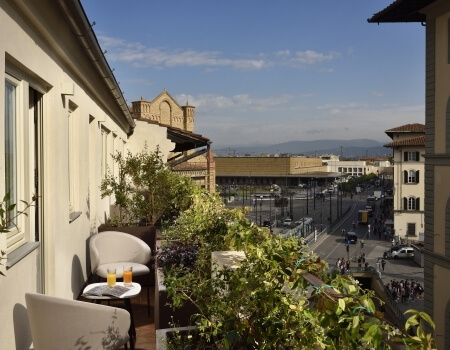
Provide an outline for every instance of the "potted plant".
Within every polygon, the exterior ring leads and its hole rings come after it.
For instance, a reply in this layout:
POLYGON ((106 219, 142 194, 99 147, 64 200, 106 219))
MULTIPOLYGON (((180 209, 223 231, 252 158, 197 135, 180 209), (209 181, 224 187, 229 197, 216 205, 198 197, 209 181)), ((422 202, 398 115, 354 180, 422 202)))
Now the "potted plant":
MULTIPOLYGON (((9 192, 3 198, 0 204, 0 248, 6 246, 6 235, 3 233, 7 233, 12 227, 16 226, 15 223, 16 218, 22 215, 28 216, 27 212, 28 208, 32 206, 37 197, 33 196, 31 202, 21 201, 24 205, 24 208, 21 210, 17 210, 17 203, 11 203, 9 192)), ((6 260, 6 252, 0 249, 0 275, 4 276, 4 266, 2 260, 6 260)))
MULTIPOLYGON (((401 330, 384 319, 382 313, 376 309, 375 296, 373 291, 363 289, 351 276, 329 275, 327 263, 308 250, 301 240, 271 235, 268 229, 255 226, 247 221, 242 210, 227 210, 220 199, 211 194, 199 193, 193 197, 193 205, 179 215, 176 221, 162 233, 169 247, 174 242, 197 243, 197 253, 195 262, 186 267, 184 263, 167 265, 164 271, 165 284, 173 307, 181 307, 187 303, 194 305, 197 311, 188 317, 188 325, 196 328, 194 333, 172 337, 184 349, 194 338, 197 345, 190 344, 190 348, 249 349, 289 349, 312 348, 345 349, 395 348, 406 349, 431 349, 435 346, 433 338, 425 332, 425 324, 434 328, 433 320, 424 312, 412 311, 405 328, 401 330), (211 252, 220 250, 237 250, 245 253, 245 258, 234 268, 220 268, 211 258, 211 252), (408 333, 414 328, 418 331, 414 337, 408 333)), ((176 348, 172 340, 167 340, 172 348, 176 348)))

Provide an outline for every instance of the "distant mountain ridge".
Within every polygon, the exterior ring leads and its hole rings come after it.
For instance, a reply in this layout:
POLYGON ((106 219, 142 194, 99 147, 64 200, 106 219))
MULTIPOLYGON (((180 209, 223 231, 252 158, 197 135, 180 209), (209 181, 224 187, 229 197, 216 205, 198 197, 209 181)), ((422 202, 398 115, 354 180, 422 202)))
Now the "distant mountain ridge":
POLYGON ((338 155, 344 158, 358 158, 366 156, 389 156, 393 154, 389 148, 383 147, 383 143, 369 139, 355 139, 351 140, 326 140, 304 141, 292 141, 270 145, 263 145, 240 147, 230 147, 215 149, 213 147, 213 152, 218 156, 259 156, 269 154, 273 155, 276 154, 280 155, 283 154, 311 156, 318 156, 326 154, 331 154, 338 155))

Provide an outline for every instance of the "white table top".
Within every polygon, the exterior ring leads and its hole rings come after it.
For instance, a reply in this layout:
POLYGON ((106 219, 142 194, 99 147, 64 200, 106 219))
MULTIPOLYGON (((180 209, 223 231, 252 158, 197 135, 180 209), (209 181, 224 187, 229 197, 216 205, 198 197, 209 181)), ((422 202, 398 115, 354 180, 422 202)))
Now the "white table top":
MULTIPOLYGON (((132 281, 133 288, 132 288, 120 297, 119 298, 112 296, 102 296, 88 295, 84 295, 82 296, 88 299, 98 299, 105 300, 120 299, 131 298, 135 297, 139 294, 141 290, 141 286, 139 283, 133 282, 132 281)), ((87 292, 91 289, 98 286, 104 286, 108 284, 105 282, 99 282, 101 283, 96 283, 90 284, 85 287, 83 291, 83 294, 87 292)), ((124 282, 116 282, 116 285, 124 286, 124 282)))

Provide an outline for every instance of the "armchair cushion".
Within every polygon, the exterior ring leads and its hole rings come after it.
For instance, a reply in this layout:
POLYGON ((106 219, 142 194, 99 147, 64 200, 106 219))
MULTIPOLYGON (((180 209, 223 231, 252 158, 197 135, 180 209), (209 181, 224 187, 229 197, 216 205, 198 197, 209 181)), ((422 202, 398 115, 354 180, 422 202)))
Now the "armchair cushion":
POLYGON ((151 256, 151 249, 143 240, 126 233, 115 231, 105 231, 96 234, 90 238, 90 246, 91 272, 100 276, 106 278, 106 273, 107 267, 117 267, 117 277, 121 278, 123 272, 121 268, 125 264, 133 266, 133 275, 138 276, 148 274, 150 270, 146 265, 150 262, 151 256))

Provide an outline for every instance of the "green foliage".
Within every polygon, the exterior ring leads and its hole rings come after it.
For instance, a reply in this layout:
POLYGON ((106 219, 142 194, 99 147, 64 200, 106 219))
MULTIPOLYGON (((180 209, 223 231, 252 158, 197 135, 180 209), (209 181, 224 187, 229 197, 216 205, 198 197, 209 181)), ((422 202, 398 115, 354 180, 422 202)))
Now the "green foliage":
POLYGON ((285 239, 270 234, 268 230, 250 224, 241 209, 228 210, 218 196, 198 190, 192 197, 192 205, 178 217, 174 224, 163 231, 163 237, 171 242, 195 244, 198 249, 198 257, 194 264, 189 266, 172 264, 165 272, 165 283, 175 309, 188 300, 196 305, 198 313, 192 317, 191 324, 196 326, 199 338, 206 343, 213 343, 220 349, 387 349, 397 344, 403 344, 409 349, 433 349, 435 345, 431 335, 425 333, 422 323, 427 323, 433 328, 432 320, 425 313, 412 311, 413 315, 409 320, 404 330, 399 330, 384 319, 382 314, 376 310, 374 292, 363 289, 351 276, 329 275, 327 263, 308 250, 301 240, 293 238, 285 239), (234 268, 219 269, 211 258, 211 251, 238 250, 245 252, 245 259, 234 268), (408 332, 411 327, 417 328, 417 336, 411 336, 408 332))
POLYGON ((117 226, 123 226, 141 224, 152 225, 164 215, 169 217, 190 206, 190 195, 194 186, 192 180, 188 177, 177 174, 167 167, 163 160, 159 147, 153 152, 149 151, 146 144, 143 150, 137 154, 133 154, 129 151, 126 155, 118 152, 112 156, 118 170, 117 176, 109 169, 100 186, 102 197, 115 195, 115 204, 119 210, 119 214, 111 217, 111 223, 117 226))
POLYGON ((362 175, 358 177, 353 179, 349 179, 348 182, 340 183, 339 186, 339 190, 347 192, 355 192, 357 186, 362 185, 378 177, 377 176, 376 174, 371 173, 366 175, 362 175))
MULTIPOLYGON (((18 211, 16 203, 11 203, 10 196, 8 192, 3 198, 0 204, 0 234, 9 232, 12 228, 16 227, 16 220, 19 216, 23 215, 28 216, 27 211, 29 207, 33 205, 34 201, 36 200, 36 196, 33 196, 31 202, 22 201, 24 208, 18 211)), ((2 250, 0 251, 0 266, 4 265, 1 262, 1 261, 5 259, 6 252, 2 250)), ((5 274, 0 270, 0 276, 5 274)))

